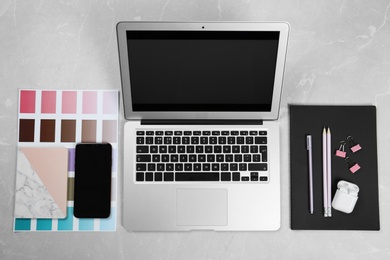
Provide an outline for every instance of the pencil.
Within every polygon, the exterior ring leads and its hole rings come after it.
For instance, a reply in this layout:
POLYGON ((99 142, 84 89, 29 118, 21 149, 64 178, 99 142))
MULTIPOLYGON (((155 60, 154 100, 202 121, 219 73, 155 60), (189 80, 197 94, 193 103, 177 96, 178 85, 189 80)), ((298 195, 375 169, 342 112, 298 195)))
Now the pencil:
POLYGON ((328 217, 330 217, 332 216, 331 211, 331 175, 332 177, 331 168, 331 132, 329 127, 328 126, 327 136, 326 134, 327 146, 327 197, 328 195, 327 202, 327 209, 328 217))

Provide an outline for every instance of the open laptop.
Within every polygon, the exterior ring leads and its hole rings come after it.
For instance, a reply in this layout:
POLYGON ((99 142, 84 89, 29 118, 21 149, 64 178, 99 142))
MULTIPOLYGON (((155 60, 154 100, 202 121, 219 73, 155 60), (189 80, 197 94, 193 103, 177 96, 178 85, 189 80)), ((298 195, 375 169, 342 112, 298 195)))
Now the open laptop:
POLYGON ((117 28, 124 111, 126 121, 124 129, 124 174, 123 223, 125 228, 132 231, 238 230, 277 230, 280 226, 280 158, 278 117, 289 27, 287 23, 245 22, 120 22, 117 28))

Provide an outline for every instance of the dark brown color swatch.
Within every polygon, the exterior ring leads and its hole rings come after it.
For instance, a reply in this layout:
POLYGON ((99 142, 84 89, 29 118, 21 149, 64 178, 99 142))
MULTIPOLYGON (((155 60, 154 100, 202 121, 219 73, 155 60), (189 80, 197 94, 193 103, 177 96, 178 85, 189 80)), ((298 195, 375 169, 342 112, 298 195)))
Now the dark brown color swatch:
POLYGON ((55 140, 55 120, 53 119, 43 119, 41 120, 40 135, 40 142, 54 142, 55 140))
POLYGON ((33 119, 20 119, 19 124, 19 142, 34 142, 34 138, 35 120, 33 119))
POLYGON ((76 120, 62 120, 61 123, 61 142, 75 142, 76 136, 76 120))

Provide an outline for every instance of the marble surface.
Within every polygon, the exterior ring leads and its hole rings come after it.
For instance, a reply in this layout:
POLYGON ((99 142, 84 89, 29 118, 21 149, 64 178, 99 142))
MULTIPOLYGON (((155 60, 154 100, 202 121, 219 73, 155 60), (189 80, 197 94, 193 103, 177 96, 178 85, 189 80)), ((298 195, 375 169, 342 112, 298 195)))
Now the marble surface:
POLYGON ((361 0, 298 0, 294 1, 232 0, 186 0, 79 1, 73 0, 48 1, 40 0, 29 1, 1 0, 0 8, 0 188, 0 259, 231 259, 389 259, 390 255, 390 188, 390 175, 386 173, 390 167, 390 81, 390 5, 388 0, 365 1, 361 0), (128 232, 120 225, 115 233, 12 233, 15 192, 17 121, 17 88, 99 89, 120 89, 120 79, 115 26, 117 22, 126 20, 157 21, 288 21, 291 27, 285 74, 280 117, 282 154, 281 177, 282 221, 280 230, 276 232, 215 232, 207 231, 176 233, 138 233, 128 232), (371 231, 294 231, 290 230, 289 129, 288 104, 372 104, 377 106, 379 189, 381 230, 377 232, 371 231))

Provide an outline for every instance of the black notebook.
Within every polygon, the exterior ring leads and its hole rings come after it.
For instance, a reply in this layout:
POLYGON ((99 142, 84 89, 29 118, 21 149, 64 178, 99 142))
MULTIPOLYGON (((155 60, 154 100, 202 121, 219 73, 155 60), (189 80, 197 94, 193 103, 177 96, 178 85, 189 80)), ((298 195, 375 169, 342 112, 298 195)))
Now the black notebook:
POLYGON ((377 147, 376 118, 376 106, 312 106, 290 105, 290 127, 291 199, 291 229, 297 230, 380 230, 378 188, 377 147), (332 217, 324 217, 323 198, 322 149, 322 135, 323 127, 329 127, 331 131, 332 191, 332 200, 337 189, 337 183, 342 180, 356 184, 359 188, 358 199, 353 211, 349 214, 332 209, 332 217), (314 214, 310 214, 309 207, 309 189, 308 156, 306 146, 306 138, 308 134, 312 135, 313 181, 313 188, 314 214), (342 158, 334 156, 342 140, 346 141, 345 150, 350 160, 350 165, 342 158), (350 145, 347 139, 351 135, 355 144, 359 144, 363 148, 355 153, 350 150, 350 145), (349 169, 356 162, 361 168, 352 174, 349 169))

